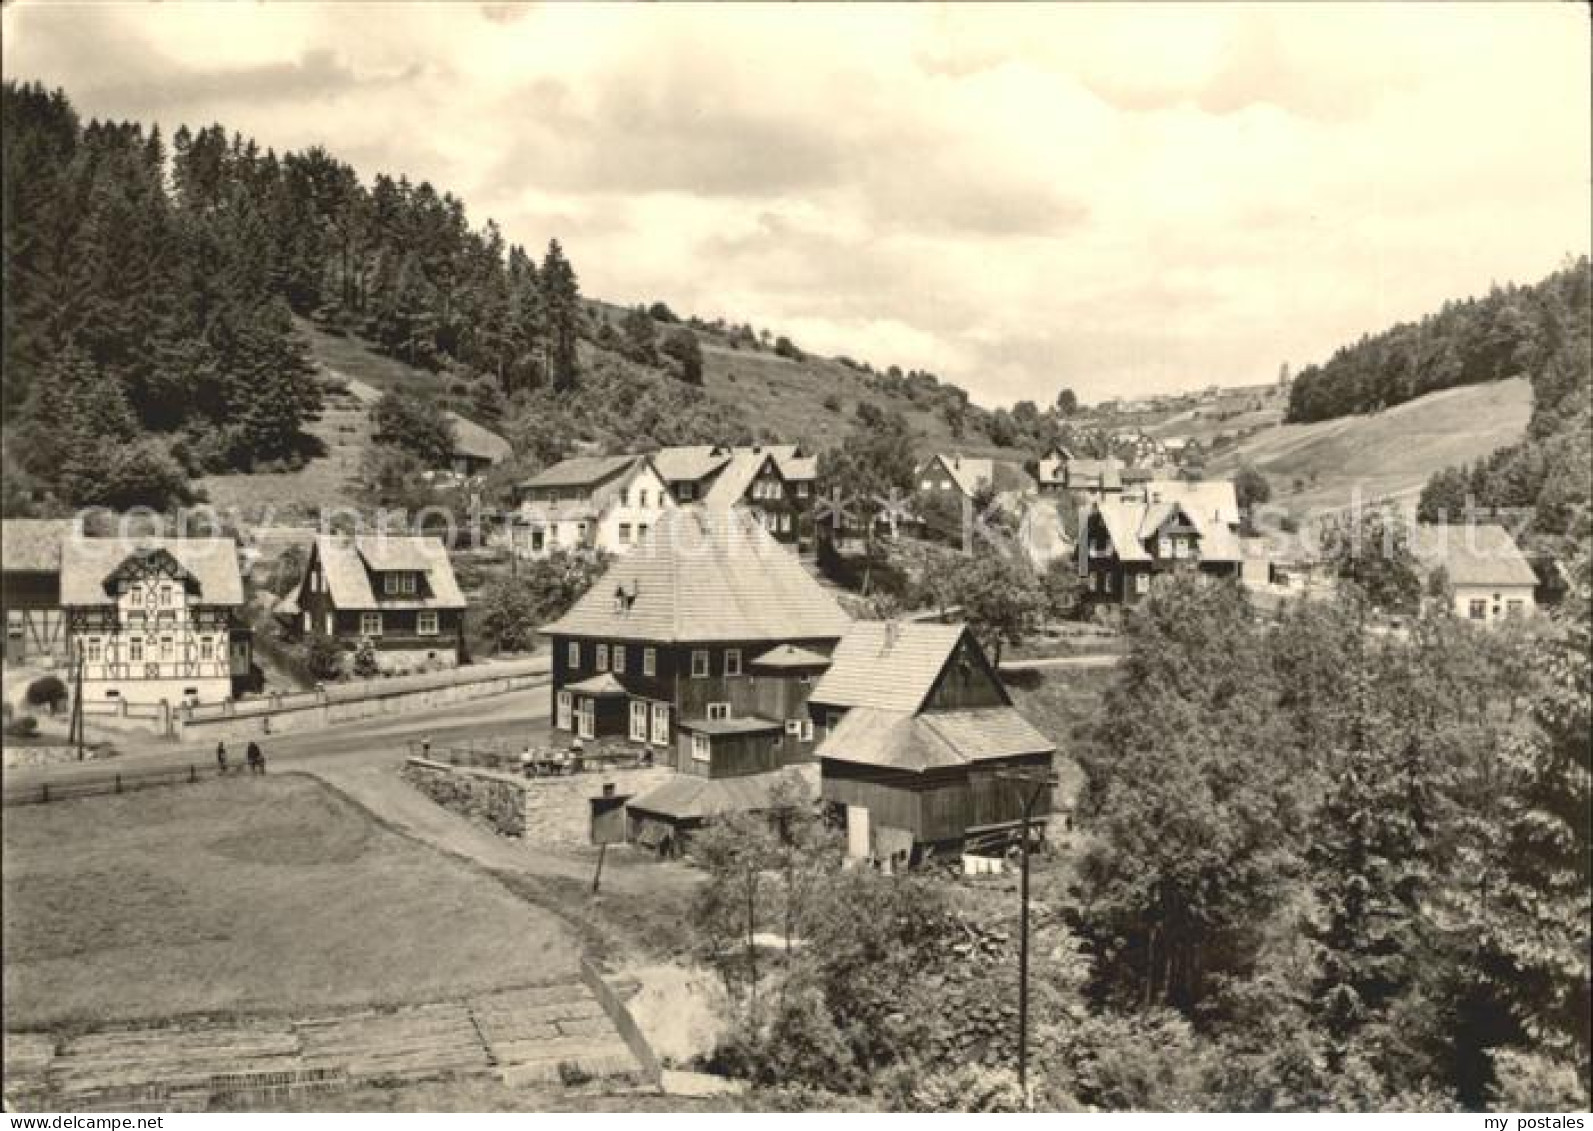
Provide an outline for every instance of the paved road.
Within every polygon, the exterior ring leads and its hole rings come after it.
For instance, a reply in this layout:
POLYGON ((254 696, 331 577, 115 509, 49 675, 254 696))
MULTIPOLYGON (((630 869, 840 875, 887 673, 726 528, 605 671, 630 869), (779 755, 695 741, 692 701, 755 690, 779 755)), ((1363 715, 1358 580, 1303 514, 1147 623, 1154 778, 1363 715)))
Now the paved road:
MULTIPOLYGON (((429 737, 435 742, 517 736, 522 728, 542 723, 549 713, 549 693, 546 684, 498 696, 422 711, 355 721, 317 731, 266 736, 261 744, 271 765, 315 770, 321 764, 396 764, 405 754, 407 741, 429 737)), ((198 763, 208 768, 213 762, 215 743, 210 739, 181 745, 152 739, 118 743, 124 753, 110 759, 5 769, 4 779, 7 786, 25 786, 106 775, 117 770, 169 768, 198 763)), ((235 761, 241 762, 246 739, 230 739, 227 743, 235 761)))

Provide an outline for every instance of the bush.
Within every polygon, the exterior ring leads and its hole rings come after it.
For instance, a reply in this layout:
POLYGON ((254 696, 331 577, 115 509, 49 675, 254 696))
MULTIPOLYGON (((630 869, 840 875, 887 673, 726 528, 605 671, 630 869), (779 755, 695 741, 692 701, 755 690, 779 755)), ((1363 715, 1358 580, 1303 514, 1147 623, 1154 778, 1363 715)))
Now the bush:
POLYGON ((25 693, 26 702, 31 706, 47 708, 52 715, 68 698, 67 688, 61 679, 52 675, 47 675, 36 680, 29 684, 25 693))
POLYGON ((835 413, 841 413, 844 404, 838 395, 832 393, 825 396, 822 403, 824 408, 829 411, 835 413))
POLYGON ((32 715, 23 715, 6 723, 4 727, 4 733, 9 737, 31 738, 36 736, 38 732, 38 720, 32 715))
POLYGON ((319 631, 308 634, 303 643, 303 658, 306 668, 314 679, 321 681, 340 678, 344 670, 344 658, 342 649, 336 639, 319 631))

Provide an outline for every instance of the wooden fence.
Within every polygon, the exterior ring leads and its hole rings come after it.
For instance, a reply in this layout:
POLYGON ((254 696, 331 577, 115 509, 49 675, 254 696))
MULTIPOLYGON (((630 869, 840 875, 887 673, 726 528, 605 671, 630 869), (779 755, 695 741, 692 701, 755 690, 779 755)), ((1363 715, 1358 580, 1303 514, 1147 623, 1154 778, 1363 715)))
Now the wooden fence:
MULTIPOLYGON (((192 784, 222 776, 216 766, 195 763, 183 766, 130 770, 89 777, 71 777, 35 785, 7 787, 0 794, 0 805, 7 807, 47 803, 84 797, 123 793, 156 787, 192 784)), ((248 773, 247 765, 240 761, 230 768, 226 776, 243 775, 248 773)))

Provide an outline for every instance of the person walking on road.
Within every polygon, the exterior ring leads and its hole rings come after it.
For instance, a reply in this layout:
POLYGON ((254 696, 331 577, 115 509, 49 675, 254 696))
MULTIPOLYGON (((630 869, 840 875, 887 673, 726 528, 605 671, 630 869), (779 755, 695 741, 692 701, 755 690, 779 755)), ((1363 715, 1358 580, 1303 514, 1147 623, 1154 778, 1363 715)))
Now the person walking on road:
POLYGON ((247 748, 247 759, 249 767, 251 773, 265 774, 265 757, 261 748, 256 742, 250 741, 247 748))
POLYGON ((216 750, 216 758, 219 774, 225 776, 228 771, 228 761, 226 749, 224 742, 218 742, 216 750))

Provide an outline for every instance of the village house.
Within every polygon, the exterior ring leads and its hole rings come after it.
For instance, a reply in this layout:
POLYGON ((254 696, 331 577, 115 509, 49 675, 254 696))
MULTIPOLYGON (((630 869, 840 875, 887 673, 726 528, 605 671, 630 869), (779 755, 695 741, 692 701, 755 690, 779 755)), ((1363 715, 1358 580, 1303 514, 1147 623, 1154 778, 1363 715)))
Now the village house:
POLYGON ((519 508, 509 516, 507 527, 512 551, 524 558, 542 558, 557 550, 600 550, 621 555, 643 540, 662 514, 677 505, 652 460, 645 456, 624 456, 578 457, 559 462, 521 485, 519 508))
POLYGON ((77 528, 72 520, 6 519, 0 523, 0 604, 5 614, 4 659, 11 664, 61 659, 66 653, 67 644, 60 598, 61 553, 64 544, 77 528))
POLYGON ((936 453, 914 471, 914 478, 920 492, 927 494, 954 492, 963 499, 971 501, 982 491, 989 490, 997 496, 1026 493, 1034 489, 1034 481, 1021 464, 997 459, 968 457, 955 453, 936 453))
POLYGON ((467 478, 480 475, 491 467, 509 458, 513 449, 506 439, 453 411, 445 411, 444 415, 450 425, 454 439, 449 458, 449 469, 456 474, 467 478))
MULTIPOLYGON (((1034 788, 1006 775, 1049 781, 1055 746, 1015 710, 1009 695, 967 626, 890 622, 856 622, 836 646, 829 665, 808 699, 820 739, 821 795, 836 820, 845 827, 849 855, 905 863, 917 862, 925 851, 999 853, 1021 826, 1025 802, 1034 788)), ((1043 824, 1053 808, 1050 786, 1042 785, 1032 817, 1043 824)))
POLYGON ((244 595, 236 542, 230 538, 69 538, 60 545, 60 595, 71 657, 81 659, 83 700, 119 700, 133 704, 219 703, 240 694, 251 681, 252 634, 243 615, 244 595))
POLYGON ((1074 454, 1066 448, 1055 444, 1043 454, 1037 463, 1037 486, 1040 493, 1056 495, 1064 492, 1067 482, 1067 467, 1075 458, 1074 454))
POLYGON ((1412 532, 1411 550, 1430 583, 1438 575, 1447 586, 1454 615, 1476 622, 1489 623, 1529 616, 1536 610, 1537 575, 1506 528, 1493 524, 1422 524, 1412 532))
POLYGON ((1133 604, 1149 593, 1153 577, 1164 572, 1193 570, 1224 577, 1239 577, 1244 554, 1238 532, 1239 513, 1232 481, 1152 480, 1128 497, 1108 497, 1092 504, 1083 518, 1078 546, 1078 574, 1087 579, 1087 598, 1097 602, 1133 604))
POLYGON ((849 619, 793 555, 782 549, 762 525, 744 512, 692 507, 669 511, 645 542, 614 564, 564 616, 541 631, 553 641, 551 701, 555 728, 586 738, 620 737, 657 748, 660 757, 683 772, 725 776, 760 770, 811 753, 813 736, 804 725, 806 693, 849 619))
POLYGON ((651 457, 676 502, 685 505, 700 503, 720 510, 735 506, 745 508, 780 543, 806 549, 813 545, 813 508, 816 497, 817 459, 806 455, 798 445, 773 444, 736 447, 713 445, 667 447, 653 453, 651 457))
POLYGON ((316 631, 334 638, 351 654, 364 641, 369 641, 377 668, 384 673, 457 666, 463 653, 466 600, 458 585, 445 547, 439 538, 377 534, 356 536, 327 535, 316 539, 298 587, 276 610, 305 636, 316 631))

